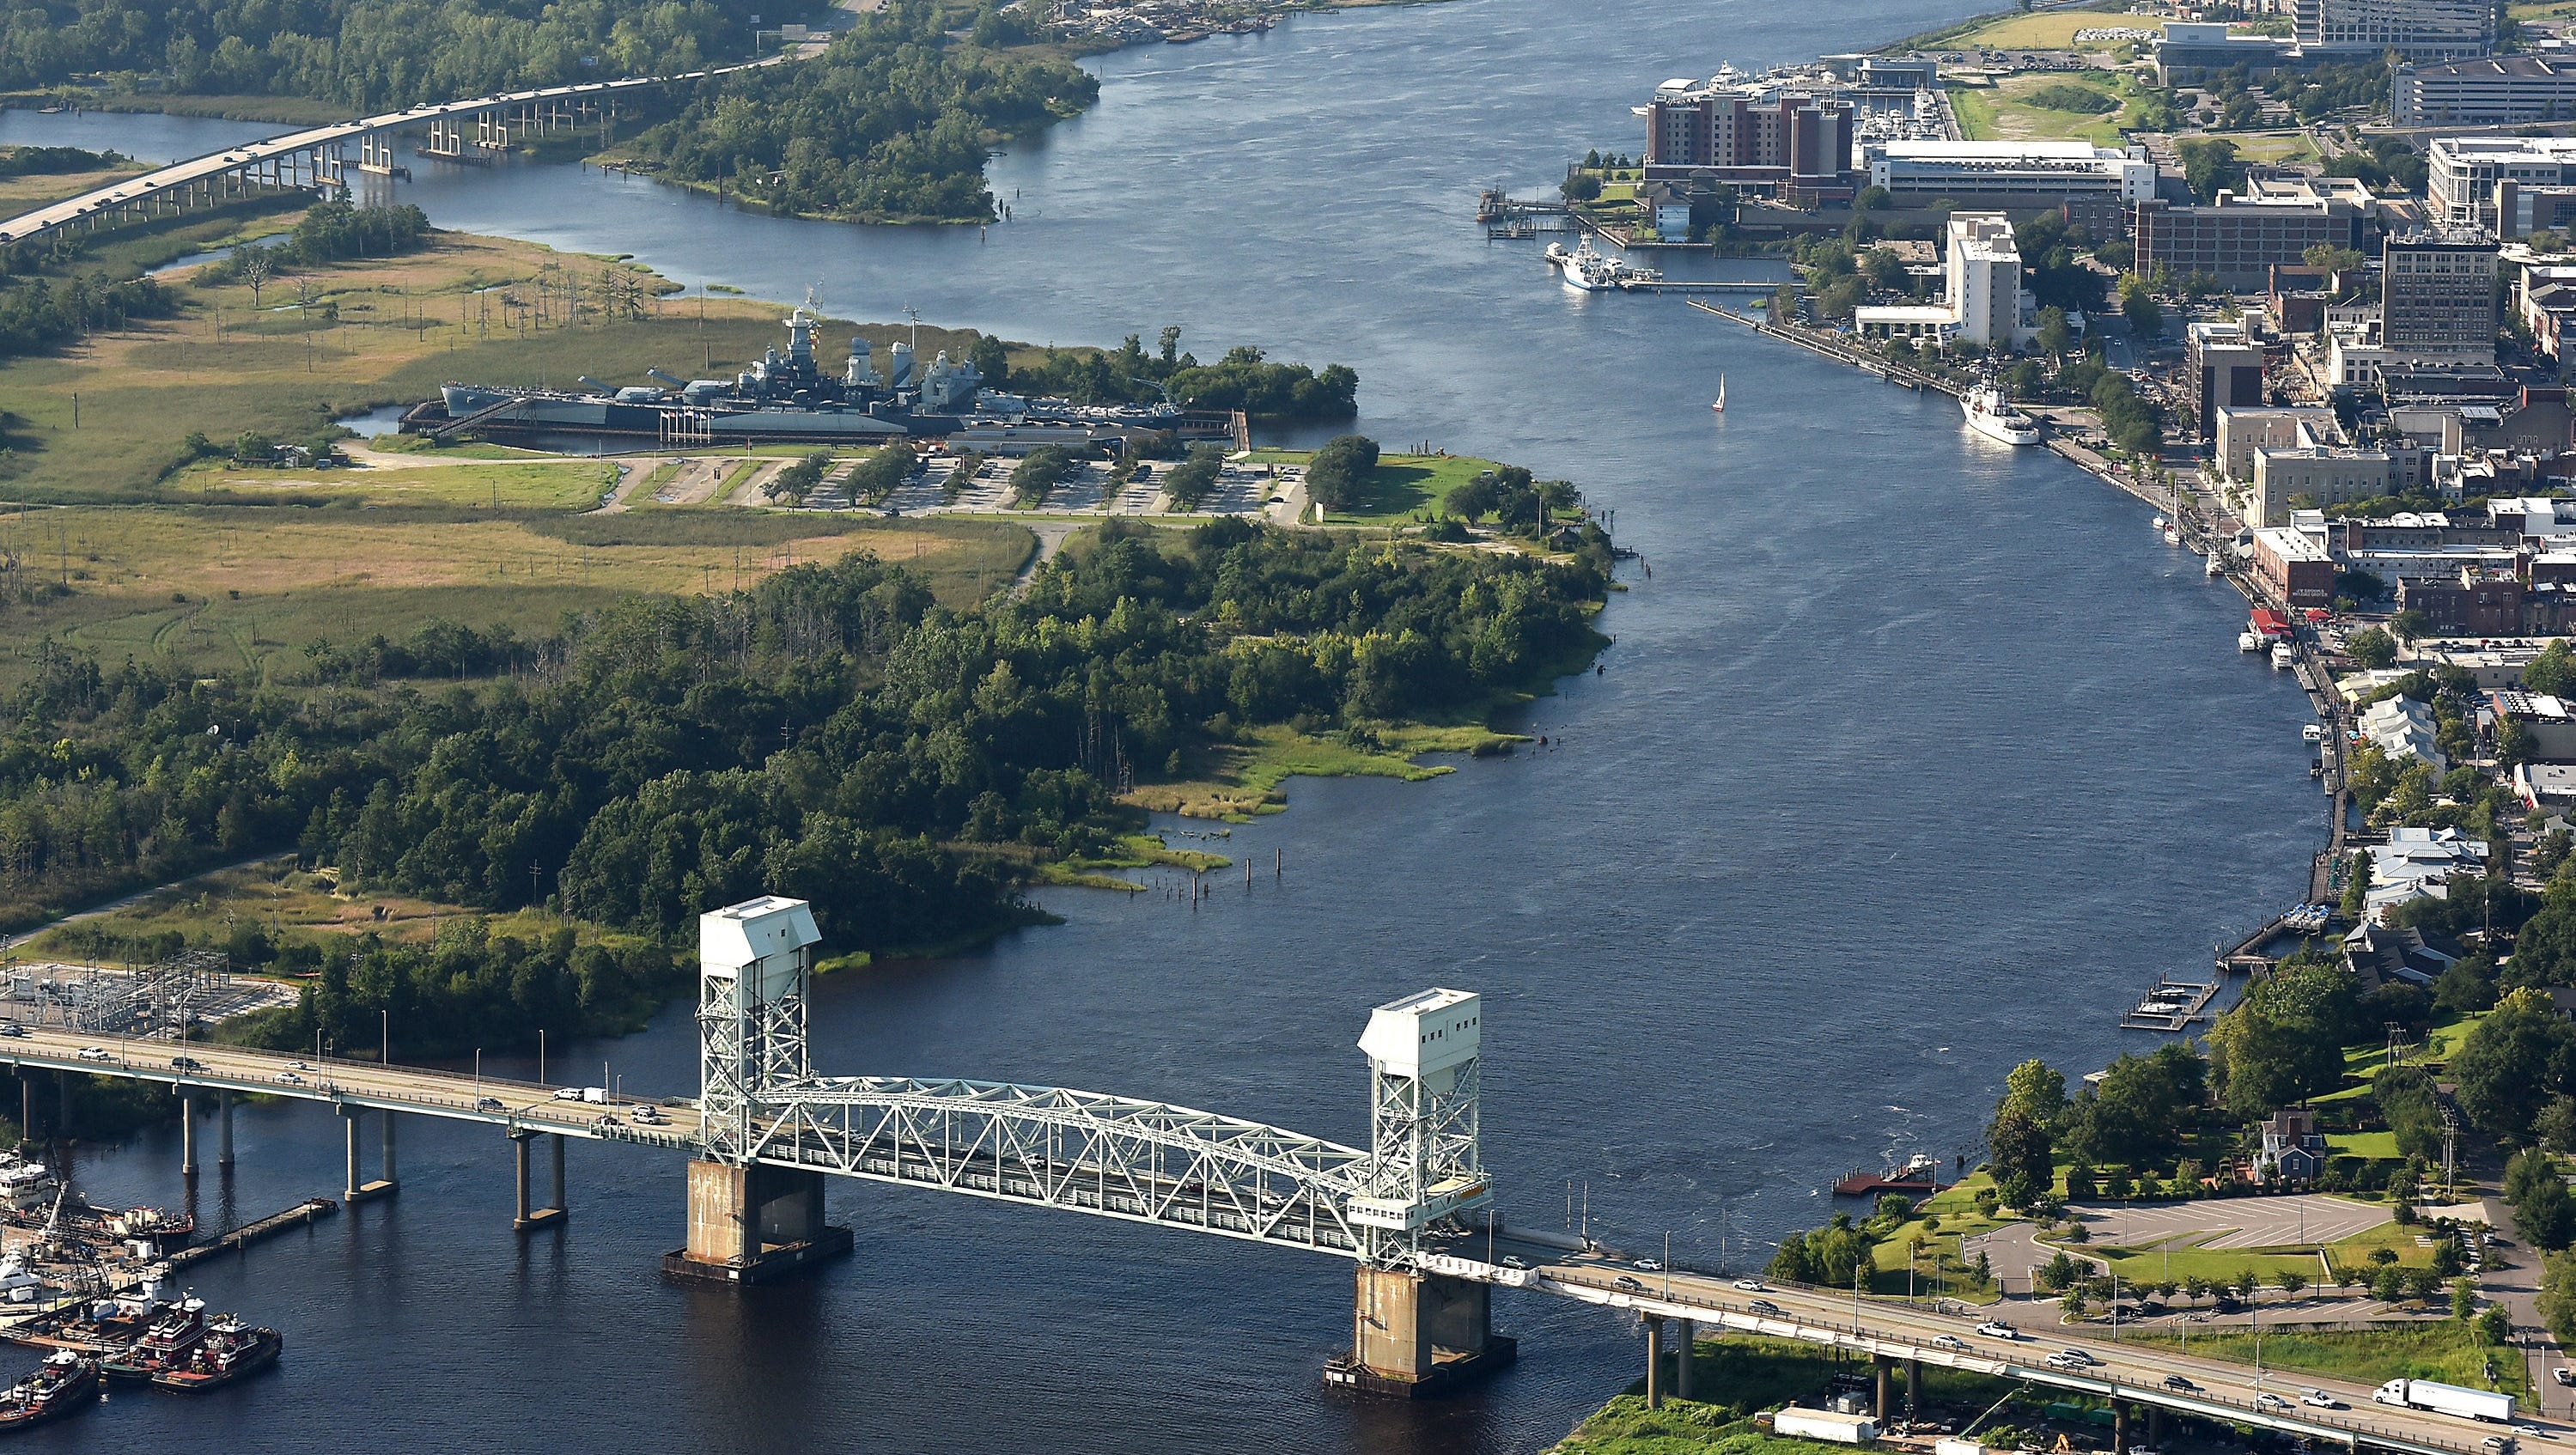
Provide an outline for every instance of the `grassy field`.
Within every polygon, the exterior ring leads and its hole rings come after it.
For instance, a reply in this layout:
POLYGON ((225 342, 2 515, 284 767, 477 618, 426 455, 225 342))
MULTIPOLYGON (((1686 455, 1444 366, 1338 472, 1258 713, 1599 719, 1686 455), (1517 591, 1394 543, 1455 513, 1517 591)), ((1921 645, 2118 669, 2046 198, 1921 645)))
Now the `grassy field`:
POLYGON ((47 175, 25 175, 0 178, 0 216, 13 215, 81 194, 111 181, 147 170, 138 163, 122 167, 47 175))
POLYGON ((2228 138, 2236 143, 2240 160, 2281 165, 2318 161, 2318 156, 2312 139, 2304 132, 2291 131, 2275 133, 2229 133, 2228 138))
POLYGON ((2070 46, 2077 30, 2142 24, 2115 13, 2125 6, 2107 6, 2097 9, 2004 16, 1942 43, 1939 49, 2064 49, 2070 46))
MULTIPOLYGON (((1805 1440, 1776 1438, 1746 1417, 1790 1402, 1818 1402, 1831 1392, 1836 1375, 1867 1367, 1839 1363, 1833 1353, 1797 1341, 1736 1335, 1697 1342, 1692 1369, 1693 1401, 1670 1399, 1660 1411, 1646 1408, 1641 1380, 1585 1420, 1551 1455, 1672 1455, 1723 1448, 1727 1455, 1813 1455, 1835 1447, 1805 1440)), ((1934 1403, 1984 1405, 2007 1387, 1985 1376, 1928 1366, 1923 1371, 1925 1396, 1934 1403)))
MULTIPOLYGON (((1424 511, 1438 512, 1450 492, 1483 472, 1500 468, 1494 461, 1446 454, 1415 455, 1383 453, 1360 498, 1347 511, 1331 513, 1326 519, 1333 524, 1376 526, 1408 524, 1424 511)), ((1311 452, 1259 449, 1251 458, 1260 462, 1302 464, 1311 452)))
POLYGON ((248 470, 213 462, 189 467, 169 478, 169 492, 178 500, 358 507, 448 506, 572 511, 591 509, 617 485, 623 471, 654 468, 651 462, 446 460, 399 457, 402 465, 321 470, 248 470))
MULTIPOLYGON (((2424 1378, 2473 1388, 2503 1390, 2527 1402, 2531 1393, 2525 1363, 2519 1351, 2486 1345, 2469 1327, 2452 1319, 2356 1332, 2267 1331, 2262 1338, 2262 1361, 2265 1369, 2304 1373, 2374 1385, 2393 1378, 2424 1378), (2498 1377, 2486 1377, 2491 1366, 2498 1377)), ((2254 1363, 2254 1339, 2250 1331, 2195 1332, 2189 1340, 2193 1355, 2250 1364, 2254 1363)), ((2139 1342, 2179 1347, 2180 1339, 2159 1333, 2129 1335, 2139 1342)))
POLYGON ((161 506, 69 507, 0 513, 0 542, 48 565, 73 593, 41 604, 0 607, 0 685, 17 680, 39 640, 48 636, 96 652, 111 663, 130 655, 206 670, 265 670, 319 639, 349 645, 379 633, 399 641, 433 617, 538 635, 555 629, 567 613, 595 609, 624 594, 731 589, 793 565, 867 550, 919 572, 943 602, 959 606, 1012 579, 1034 547, 1028 530, 1010 523, 942 518, 922 521, 844 520, 740 512, 558 517, 464 512, 161 506))
POLYGON ((2135 124, 2135 113, 2144 99, 2127 78, 2107 72, 2089 71, 2078 73, 2040 73, 2008 77, 1991 88, 1953 87, 1949 95, 1964 130, 1974 140, 2083 140, 2105 146, 2119 145, 2122 124, 2135 124), (2119 102, 2117 109, 2097 113, 2059 110, 2037 104, 2032 98, 2036 92, 2055 86, 2078 86, 2119 102))

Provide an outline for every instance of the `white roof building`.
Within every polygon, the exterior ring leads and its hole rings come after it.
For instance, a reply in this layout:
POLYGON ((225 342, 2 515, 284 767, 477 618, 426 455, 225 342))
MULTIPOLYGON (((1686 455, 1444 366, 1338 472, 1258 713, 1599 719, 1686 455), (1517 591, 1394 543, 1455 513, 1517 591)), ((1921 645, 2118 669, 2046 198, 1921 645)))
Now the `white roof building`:
POLYGON ((2023 199, 2043 204, 2090 196, 2112 197, 2125 204, 2149 200, 2156 195, 2157 165, 2142 155, 2080 141, 1961 141, 1893 140, 1864 147, 1870 182, 1901 196, 1945 195, 1965 200, 2023 199))
POLYGON ((2488 844, 2463 837, 2455 828, 2402 828, 2392 829, 2389 843, 2371 848, 2371 879, 2366 894, 2368 919, 2384 922, 2386 912, 2398 905, 2423 897, 2446 898, 2446 881, 2458 874, 2485 874, 2488 844))
POLYGON ((2447 760, 2437 745, 2434 720, 2428 707, 2402 695, 2389 698, 2363 711, 2357 720, 2361 734, 2391 758, 2414 758, 2431 764, 2437 773, 2447 770, 2447 760))

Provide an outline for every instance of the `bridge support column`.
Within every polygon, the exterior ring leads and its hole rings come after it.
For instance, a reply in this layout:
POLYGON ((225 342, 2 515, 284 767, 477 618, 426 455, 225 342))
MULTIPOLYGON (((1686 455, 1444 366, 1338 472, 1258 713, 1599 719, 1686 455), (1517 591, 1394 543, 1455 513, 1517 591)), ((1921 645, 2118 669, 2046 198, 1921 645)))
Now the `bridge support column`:
POLYGON ((233 1124, 234 1094, 229 1090, 220 1090, 218 1094, 218 1145, 217 1166, 221 1169, 231 1169, 235 1164, 233 1124))
POLYGON ((2112 1455, 2128 1455, 2131 1411, 2129 1401, 2114 1399, 2111 1403, 2113 1418, 2112 1455))
POLYGON ((198 1172, 198 1165, 193 1111, 194 1097, 184 1092, 180 1096, 182 1119, 181 1170, 183 1177, 195 1177, 198 1172))
POLYGON ((1327 1362, 1326 1383, 1367 1393, 1416 1398, 1439 1393, 1509 1363, 1516 1355, 1516 1340, 1492 1333, 1489 1285, 1405 1269, 1380 1269, 1363 1264, 1356 1269, 1353 1339, 1350 1353, 1327 1362))
POLYGON ((1692 1368, 1697 1340, 1695 1320, 1683 1319, 1678 1322, 1678 1340, 1674 1395, 1683 1400, 1693 1399, 1692 1368))
POLYGON ((1664 1401, 1666 1389, 1664 1370, 1664 1319, 1648 1313, 1642 1316, 1647 1344, 1645 1395, 1649 1409, 1659 1409, 1664 1401))
POLYGON ((1882 1355, 1873 1355, 1874 1417, 1883 1424, 1893 1417, 1893 1400, 1892 1379, 1894 1363, 1892 1358, 1882 1355))
POLYGON ((687 1241, 683 1248, 663 1256, 663 1272, 675 1276, 738 1284, 768 1281, 815 1261, 848 1252, 854 1244, 850 1229, 825 1224, 824 1175, 820 1171, 692 1160, 687 1173, 687 1241))
POLYGON ((385 1111, 380 1151, 382 1176, 376 1181, 362 1181, 362 1144, 361 1119, 368 1113, 366 1108, 343 1104, 339 1110, 346 1124, 346 1148, 344 1201, 352 1204, 391 1195, 398 1190, 395 1168, 395 1133, 393 1112, 385 1111))
POLYGON ((513 1228, 523 1233, 560 1222, 567 1216, 563 1160, 563 1137, 559 1134, 549 1136, 552 1151, 553 1199, 551 1206, 531 1207, 530 1142, 546 1133, 519 1129, 508 1134, 514 1148, 516 1204, 513 1228))
POLYGON ((1919 1418, 1922 1412, 1922 1365, 1920 1359, 1908 1359, 1905 1366, 1906 1380, 1906 1412, 1909 1419, 1919 1418))
POLYGON ((2147 1414, 2147 1431, 2150 1448, 2160 1452, 2166 1448, 2166 1413, 2161 1407, 2149 1406, 2147 1414))

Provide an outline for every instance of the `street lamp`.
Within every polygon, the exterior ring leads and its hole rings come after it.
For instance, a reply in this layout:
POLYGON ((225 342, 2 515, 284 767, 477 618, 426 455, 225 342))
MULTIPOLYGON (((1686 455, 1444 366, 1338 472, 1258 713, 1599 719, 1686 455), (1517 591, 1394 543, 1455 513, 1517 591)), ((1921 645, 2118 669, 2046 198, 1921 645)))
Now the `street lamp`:
POLYGON ((380 1064, 385 1067, 390 1067, 389 1046, 389 1009, 380 1009, 380 1032, 382 1038, 380 1044, 380 1064))
POLYGON ((538 1074, 537 1078, 540 1084, 545 1083, 545 1043, 546 1031, 541 1028, 537 1031, 540 1048, 538 1074))

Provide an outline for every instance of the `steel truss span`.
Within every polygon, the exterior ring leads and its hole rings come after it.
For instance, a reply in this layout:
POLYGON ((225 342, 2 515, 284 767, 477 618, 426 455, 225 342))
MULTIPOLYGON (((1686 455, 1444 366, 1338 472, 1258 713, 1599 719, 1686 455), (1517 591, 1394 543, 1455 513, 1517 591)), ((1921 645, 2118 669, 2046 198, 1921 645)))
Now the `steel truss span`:
POLYGON ((748 1154, 759 1161, 1129 1220, 1357 1258, 1367 1255, 1367 1239, 1346 1218, 1347 1202, 1369 1189, 1369 1152, 1198 1110, 1099 1093, 983 1081, 861 1077, 773 1083, 761 1095, 766 1117, 748 1154))

